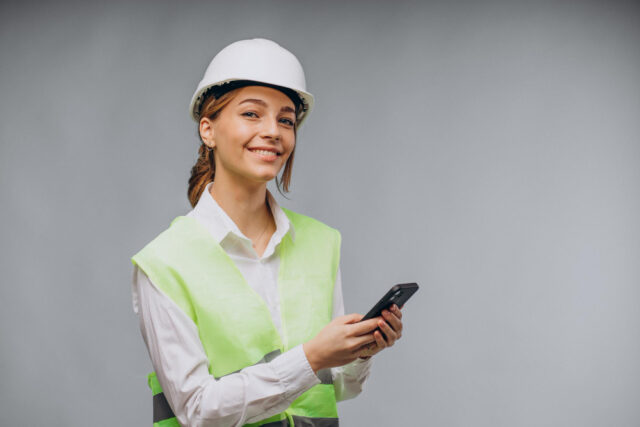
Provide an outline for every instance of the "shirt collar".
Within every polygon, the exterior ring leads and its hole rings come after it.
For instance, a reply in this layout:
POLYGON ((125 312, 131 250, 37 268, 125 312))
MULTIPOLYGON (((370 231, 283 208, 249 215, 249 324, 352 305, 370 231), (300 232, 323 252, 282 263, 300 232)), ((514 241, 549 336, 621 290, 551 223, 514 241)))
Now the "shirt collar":
MULTIPOLYGON (((207 184, 194 208, 186 215, 193 217, 205 226, 217 242, 220 243, 231 233, 242 239, 249 240, 239 229, 237 226, 211 195, 209 190, 213 182, 207 184)), ((288 232, 292 240, 295 240, 295 231, 293 225, 268 189, 267 190, 267 197, 276 226, 276 230, 274 234, 274 242, 278 243, 287 232, 288 232)))

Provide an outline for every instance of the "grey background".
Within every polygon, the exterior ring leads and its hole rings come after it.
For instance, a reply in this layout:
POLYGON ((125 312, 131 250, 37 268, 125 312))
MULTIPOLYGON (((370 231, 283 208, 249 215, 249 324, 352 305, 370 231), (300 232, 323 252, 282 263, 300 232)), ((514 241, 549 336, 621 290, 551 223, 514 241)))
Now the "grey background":
POLYGON ((188 212, 187 179, 197 151, 196 127, 187 114, 189 100, 212 55, 232 41, 259 36, 274 39, 297 55, 305 67, 309 89, 316 97, 316 107, 299 134, 290 200, 279 198, 282 205, 318 218, 343 232, 342 271, 347 312, 365 312, 392 283, 417 280, 422 288, 405 309, 405 335, 394 347, 376 356, 372 374, 359 398, 339 404, 343 426, 407 424, 441 426, 640 426, 640 291, 640 168, 640 13, 634 3, 610 2, 294 2, 2 2, 0 8, 0 188, 1 196, 0 425, 22 426, 151 425, 151 399, 144 379, 151 367, 131 305, 131 256, 167 226, 173 217, 188 212))

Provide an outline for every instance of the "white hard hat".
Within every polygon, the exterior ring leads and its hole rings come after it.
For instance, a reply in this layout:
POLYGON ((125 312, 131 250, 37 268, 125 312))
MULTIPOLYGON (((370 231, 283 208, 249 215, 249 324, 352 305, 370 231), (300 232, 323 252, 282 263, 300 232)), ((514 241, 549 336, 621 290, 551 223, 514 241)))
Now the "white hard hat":
MULTIPOLYGON (((234 82, 251 81, 289 89, 297 94, 302 105, 301 111, 297 118, 297 127, 301 125, 313 106, 314 100, 313 95, 306 91, 306 83, 303 69, 297 58, 290 52, 271 40, 260 38, 254 38, 235 42, 225 47, 211 61, 191 100, 190 107, 191 116, 197 123, 200 119, 200 110, 202 102, 207 91, 214 86, 221 86, 234 82)), ((234 88, 235 84, 230 84, 229 88, 234 88)))

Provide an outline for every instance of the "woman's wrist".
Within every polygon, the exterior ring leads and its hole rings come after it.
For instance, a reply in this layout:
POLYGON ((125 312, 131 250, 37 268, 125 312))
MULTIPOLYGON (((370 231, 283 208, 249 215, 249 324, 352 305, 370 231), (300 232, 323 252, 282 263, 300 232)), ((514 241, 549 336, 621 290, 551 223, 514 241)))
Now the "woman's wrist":
POLYGON ((313 344, 311 339, 310 341, 303 343, 303 350, 309 364, 313 371, 317 374, 318 370, 322 369, 321 363, 316 356, 318 356, 314 349, 313 344))

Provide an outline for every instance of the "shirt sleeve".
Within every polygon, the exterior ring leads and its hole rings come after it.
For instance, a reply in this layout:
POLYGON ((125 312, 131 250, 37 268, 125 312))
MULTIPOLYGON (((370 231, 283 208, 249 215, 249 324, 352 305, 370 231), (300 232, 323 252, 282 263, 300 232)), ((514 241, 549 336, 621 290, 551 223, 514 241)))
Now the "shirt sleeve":
POLYGON ((238 426, 258 421, 284 411, 297 397, 320 381, 310 366, 301 345, 295 347, 277 357, 270 362, 251 366, 217 380, 208 372, 209 362, 199 337, 196 325, 173 301, 155 286, 142 270, 134 266, 132 291, 133 309, 138 315, 141 332, 157 376, 168 402, 181 425, 198 426, 238 426))
MULTIPOLYGON (((359 358, 348 364, 331 369, 337 402, 354 398, 360 394, 364 383, 369 376, 373 357, 365 360, 359 358)), ((340 266, 338 268, 334 286, 333 309, 333 318, 341 316, 345 314, 343 295, 342 291, 341 274, 340 266)))

